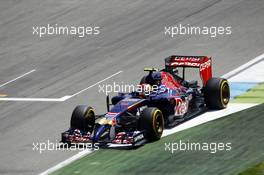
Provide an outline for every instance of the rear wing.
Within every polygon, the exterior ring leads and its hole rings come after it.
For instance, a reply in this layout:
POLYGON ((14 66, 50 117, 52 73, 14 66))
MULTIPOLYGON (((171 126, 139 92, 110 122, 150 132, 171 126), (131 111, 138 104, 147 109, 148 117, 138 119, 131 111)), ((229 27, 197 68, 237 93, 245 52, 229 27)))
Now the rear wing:
POLYGON ((165 59, 165 68, 166 70, 170 70, 171 68, 184 67, 182 68, 188 67, 195 68, 199 68, 200 74, 200 76, 203 82, 203 85, 206 85, 207 81, 211 78, 212 78, 212 62, 211 57, 203 56, 185 56, 173 55, 165 59))

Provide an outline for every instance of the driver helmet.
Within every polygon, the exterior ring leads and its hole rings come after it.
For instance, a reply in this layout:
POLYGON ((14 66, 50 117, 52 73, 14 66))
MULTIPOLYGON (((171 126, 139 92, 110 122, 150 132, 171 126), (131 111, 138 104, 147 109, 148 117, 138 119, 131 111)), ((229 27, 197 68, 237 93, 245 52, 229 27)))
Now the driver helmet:
POLYGON ((157 85, 160 86, 161 84, 162 79, 161 74, 160 72, 154 72, 153 74, 152 72, 152 76, 151 74, 153 81, 153 85, 157 85))

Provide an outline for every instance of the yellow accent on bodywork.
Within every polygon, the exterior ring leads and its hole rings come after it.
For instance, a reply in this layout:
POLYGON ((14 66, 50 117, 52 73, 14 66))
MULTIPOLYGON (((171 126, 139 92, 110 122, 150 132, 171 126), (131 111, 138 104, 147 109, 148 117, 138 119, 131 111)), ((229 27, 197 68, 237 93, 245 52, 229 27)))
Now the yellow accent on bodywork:
POLYGON ((144 68, 144 71, 158 71, 158 69, 156 68, 144 68))

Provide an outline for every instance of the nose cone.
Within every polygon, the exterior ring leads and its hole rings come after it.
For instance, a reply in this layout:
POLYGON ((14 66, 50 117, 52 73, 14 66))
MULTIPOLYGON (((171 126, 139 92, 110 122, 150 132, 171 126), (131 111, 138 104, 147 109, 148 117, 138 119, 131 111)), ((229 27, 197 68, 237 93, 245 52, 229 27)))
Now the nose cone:
POLYGON ((106 128, 106 125, 100 125, 98 129, 97 128, 93 137, 93 142, 98 142, 101 136, 104 132, 106 128))

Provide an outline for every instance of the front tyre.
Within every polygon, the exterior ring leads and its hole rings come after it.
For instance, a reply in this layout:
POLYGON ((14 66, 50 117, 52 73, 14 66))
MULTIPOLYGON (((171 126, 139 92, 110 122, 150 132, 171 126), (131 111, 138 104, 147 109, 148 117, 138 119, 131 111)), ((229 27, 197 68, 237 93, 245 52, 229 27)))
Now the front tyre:
POLYGON ((78 106, 77 105, 72 114, 71 121, 71 128, 76 129, 78 129, 82 131, 92 131, 94 127, 95 123, 95 113, 93 108, 89 106, 81 105, 78 106))
POLYGON ((211 78, 207 83, 204 89, 204 93, 205 99, 206 104, 209 109, 222 109, 226 108, 228 103, 229 103, 230 97, 230 90, 229 85, 227 80, 222 78, 211 78))
POLYGON ((142 112, 140 120, 141 129, 145 130, 145 137, 150 141, 155 141, 160 139, 164 129, 164 120, 162 112, 157 108, 153 107, 148 107, 150 108, 145 108, 142 112))

